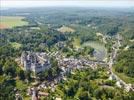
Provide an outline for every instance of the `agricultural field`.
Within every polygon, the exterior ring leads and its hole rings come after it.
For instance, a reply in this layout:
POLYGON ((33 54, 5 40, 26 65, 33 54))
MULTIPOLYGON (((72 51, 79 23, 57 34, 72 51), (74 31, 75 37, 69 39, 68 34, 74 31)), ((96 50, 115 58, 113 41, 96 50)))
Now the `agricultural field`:
POLYGON ((28 25, 28 22, 26 21, 24 21, 24 17, 18 16, 0 16, 0 29, 11 28, 18 26, 28 25))
POLYGON ((58 29, 57 30, 62 33, 71 33, 75 32, 75 30, 69 27, 63 26, 58 29))

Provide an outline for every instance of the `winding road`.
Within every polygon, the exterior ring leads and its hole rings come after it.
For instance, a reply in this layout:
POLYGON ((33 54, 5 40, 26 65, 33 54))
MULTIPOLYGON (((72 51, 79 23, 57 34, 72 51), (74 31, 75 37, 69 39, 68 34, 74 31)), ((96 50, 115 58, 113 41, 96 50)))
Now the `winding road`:
POLYGON ((114 45, 113 46, 113 50, 110 56, 110 59, 108 63, 109 69, 110 72, 113 77, 119 82, 121 83, 119 84, 122 84, 124 88, 128 91, 130 90, 134 91, 134 89, 131 84, 128 84, 117 76, 114 72, 113 74, 112 67, 113 65, 117 56, 117 51, 118 53, 119 48, 121 45, 119 38, 120 38, 119 33, 117 36, 117 39, 114 45))

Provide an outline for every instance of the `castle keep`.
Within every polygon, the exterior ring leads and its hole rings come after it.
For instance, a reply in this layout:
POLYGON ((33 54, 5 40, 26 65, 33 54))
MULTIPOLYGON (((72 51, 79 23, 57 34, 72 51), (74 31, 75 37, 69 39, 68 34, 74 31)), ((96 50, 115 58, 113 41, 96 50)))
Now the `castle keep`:
POLYGON ((46 70, 44 69, 47 69, 51 67, 50 59, 46 53, 41 53, 27 52, 23 52, 21 56, 21 64, 24 68, 24 70, 29 70, 34 72, 37 73, 44 71, 46 70))

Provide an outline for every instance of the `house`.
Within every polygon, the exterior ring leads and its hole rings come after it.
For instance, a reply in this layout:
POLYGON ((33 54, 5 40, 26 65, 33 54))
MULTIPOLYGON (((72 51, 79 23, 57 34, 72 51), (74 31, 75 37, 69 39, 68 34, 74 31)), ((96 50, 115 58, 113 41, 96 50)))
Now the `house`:
POLYGON ((120 81, 117 81, 116 84, 119 88, 122 88, 122 85, 120 81))
POLYGON ((114 74, 111 74, 109 78, 109 80, 116 80, 116 76, 115 78, 114 74))
POLYGON ((125 89, 128 93, 130 90, 134 90, 132 88, 132 84, 126 84, 125 89))

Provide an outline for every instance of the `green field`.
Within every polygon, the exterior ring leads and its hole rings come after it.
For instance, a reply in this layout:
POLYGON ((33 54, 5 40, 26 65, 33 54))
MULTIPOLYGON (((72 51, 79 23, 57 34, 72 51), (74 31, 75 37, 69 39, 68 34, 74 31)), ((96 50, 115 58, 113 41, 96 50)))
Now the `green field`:
POLYGON ((57 30, 62 33, 67 33, 65 32, 70 33, 76 32, 75 31, 75 30, 69 27, 63 26, 58 29, 57 30))
POLYGON ((27 84, 20 80, 16 80, 16 86, 17 88, 22 90, 26 90, 28 86, 27 84))
POLYGON ((22 45, 22 44, 16 42, 12 42, 10 43, 13 48, 18 49, 23 46, 22 45))
POLYGON ((28 22, 23 20, 25 19, 24 18, 26 17, 16 16, 0 16, 0 29, 8 28, 12 28, 18 26, 28 25, 28 22))
POLYGON ((80 48, 81 44, 80 46, 80 39, 78 38, 74 38, 73 45, 75 48, 80 48))

